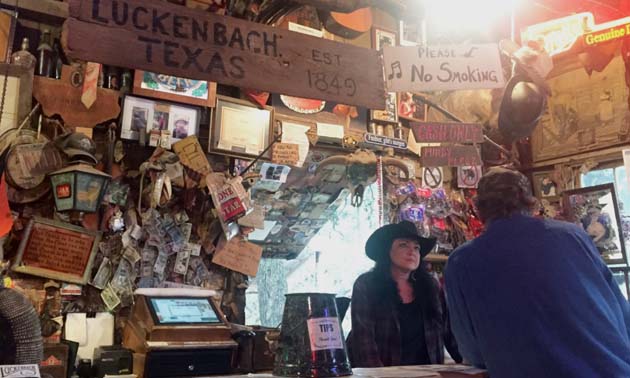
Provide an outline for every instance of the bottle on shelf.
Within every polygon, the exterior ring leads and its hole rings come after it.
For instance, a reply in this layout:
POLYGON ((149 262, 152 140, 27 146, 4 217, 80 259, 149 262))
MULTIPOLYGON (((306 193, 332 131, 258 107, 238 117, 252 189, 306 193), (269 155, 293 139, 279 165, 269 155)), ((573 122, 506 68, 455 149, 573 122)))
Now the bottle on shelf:
POLYGON ((37 64, 37 60, 34 55, 29 52, 29 45, 30 43, 28 38, 23 38, 21 45, 21 49, 12 54, 11 59, 11 63, 23 66, 27 68, 33 72, 37 64))
POLYGON ((37 49, 37 54, 38 62, 37 67, 36 74, 40 76, 53 77, 54 72, 52 56, 53 52, 50 42, 51 33, 49 29, 44 29, 41 36, 39 45, 37 49))
POLYGON ((53 51, 52 62, 53 66, 51 78, 52 77, 56 79, 61 79, 62 70, 64 63, 65 57, 59 39, 55 39, 52 47, 53 51))

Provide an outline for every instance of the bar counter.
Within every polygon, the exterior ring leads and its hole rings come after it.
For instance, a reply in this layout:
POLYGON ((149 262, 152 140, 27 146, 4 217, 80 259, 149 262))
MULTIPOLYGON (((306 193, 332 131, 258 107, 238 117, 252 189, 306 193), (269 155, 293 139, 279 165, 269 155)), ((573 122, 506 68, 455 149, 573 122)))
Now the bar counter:
MULTIPOLYGON (((353 375, 347 377, 374 378, 487 378, 489 377, 485 370, 463 365, 422 365, 420 366, 408 366, 375 368, 353 368, 353 375)), ((258 374, 230 375, 229 378, 280 378, 269 373, 256 373, 258 374)))

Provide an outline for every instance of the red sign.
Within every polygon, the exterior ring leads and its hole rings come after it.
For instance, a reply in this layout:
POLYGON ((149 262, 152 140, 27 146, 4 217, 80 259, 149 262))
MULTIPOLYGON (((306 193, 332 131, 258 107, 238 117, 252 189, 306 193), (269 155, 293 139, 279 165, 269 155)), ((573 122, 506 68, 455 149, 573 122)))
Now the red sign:
POLYGON ((454 167, 463 166, 476 166, 483 165, 477 148, 473 146, 440 146, 438 147, 422 147, 421 154, 422 165, 425 167, 433 167, 450 166, 454 167))
POLYGON ((61 184, 56 186, 56 193, 58 198, 60 199, 69 198, 71 195, 71 188, 70 184, 66 183, 67 184, 61 184))
POLYGON ((481 124, 463 123, 433 122, 411 122, 410 126, 414 134, 416 142, 421 143, 444 143, 448 142, 457 143, 479 143, 483 142, 483 133, 481 124))

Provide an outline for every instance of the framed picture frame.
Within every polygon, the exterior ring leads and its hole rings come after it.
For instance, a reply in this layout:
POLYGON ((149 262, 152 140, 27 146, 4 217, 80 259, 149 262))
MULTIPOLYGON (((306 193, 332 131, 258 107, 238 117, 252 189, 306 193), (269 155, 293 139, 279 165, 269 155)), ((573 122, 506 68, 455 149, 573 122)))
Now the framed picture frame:
MULTIPOLYGON (((148 135, 160 134, 164 131, 168 131, 168 135, 170 135, 170 143, 174 143, 191 135, 198 135, 198 131, 200 115, 198 108, 190 107, 163 101, 158 101, 130 95, 124 97, 123 105, 121 127, 121 138, 131 140, 140 140, 140 133, 145 133, 148 135)), ((158 144, 152 143, 150 138, 149 145, 156 145, 158 144)))
POLYGON ((18 250, 18 254, 12 267, 12 271, 68 282, 80 284, 86 284, 90 278, 93 264, 101 237, 101 233, 89 230, 69 224, 39 217, 34 217, 28 224, 18 250))
POLYGON ((614 281, 616 282, 620 290, 626 299, 628 300, 630 293, 630 280, 629 275, 630 267, 610 267, 612 272, 614 281))
POLYGON ((140 70, 135 70, 134 77, 134 82, 132 90, 133 94, 159 99, 199 106, 210 107, 214 107, 216 102, 216 93, 217 83, 183 78, 140 70))
POLYGON ((266 106, 261 109, 247 101, 224 96, 217 96, 217 102, 211 127, 209 148, 209 152, 237 157, 256 157, 261 154, 263 159, 271 159, 271 149, 265 151, 273 139, 274 127, 273 128, 274 111, 272 107, 266 106))
POLYGON ((421 101, 422 95, 410 92, 401 92, 397 94, 397 114, 399 119, 405 119, 410 121, 423 122, 427 121, 428 107, 425 103, 421 101))
POLYGON ((414 22, 399 20, 399 33, 398 31, 399 38, 399 42, 400 46, 418 46, 421 42, 422 34, 422 30, 421 26, 420 21, 414 22))
POLYGON ((564 191, 563 196, 564 209, 568 216, 569 220, 582 227, 592 239, 605 262, 609 264, 627 264, 625 245, 623 238, 620 216, 614 184, 605 184, 596 186, 564 191))
POLYGON ((10 63, 12 53, 14 52, 13 49, 16 31, 17 19, 15 12, 3 8, 0 12, 0 61, 4 63, 10 63))
POLYGON ((386 99, 386 106, 385 110, 370 110, 370 119, 374 121, 386 122, 391 123, 398 123, 398 117, 397 94, 394 92, 388 92, 386 99))
POLYGON ((550 201, 558 200, 561 192, 561 189, 556 181, 552 177, 554 171, 543 171, 539 172, 532 172, 532 180, 533 192, 534 196, 540 199, 546 199, 550 201))
POLYGON ((396 46, 398 42, 397 39, 397 33, 394 31, 378 27, 372 27, 372 48, 376 50, 381 50, 385 46, 396 46))

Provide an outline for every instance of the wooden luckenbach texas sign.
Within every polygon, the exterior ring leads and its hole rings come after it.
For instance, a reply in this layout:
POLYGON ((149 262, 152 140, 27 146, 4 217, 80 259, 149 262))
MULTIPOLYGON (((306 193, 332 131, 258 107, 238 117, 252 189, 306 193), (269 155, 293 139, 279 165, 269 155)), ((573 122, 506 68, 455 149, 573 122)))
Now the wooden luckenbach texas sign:
POLYGON ((193 79, 213 81, 223 84, 303 97, 333 101, 376 109, 385 109, 385 94, 382 70, 377 51, 309 36, 225 16, 221 16, 160 1, 124 0, 70 0, 70 17, 64 26, 64 38, 69 57, 111 65, 144 70, 193 79))

